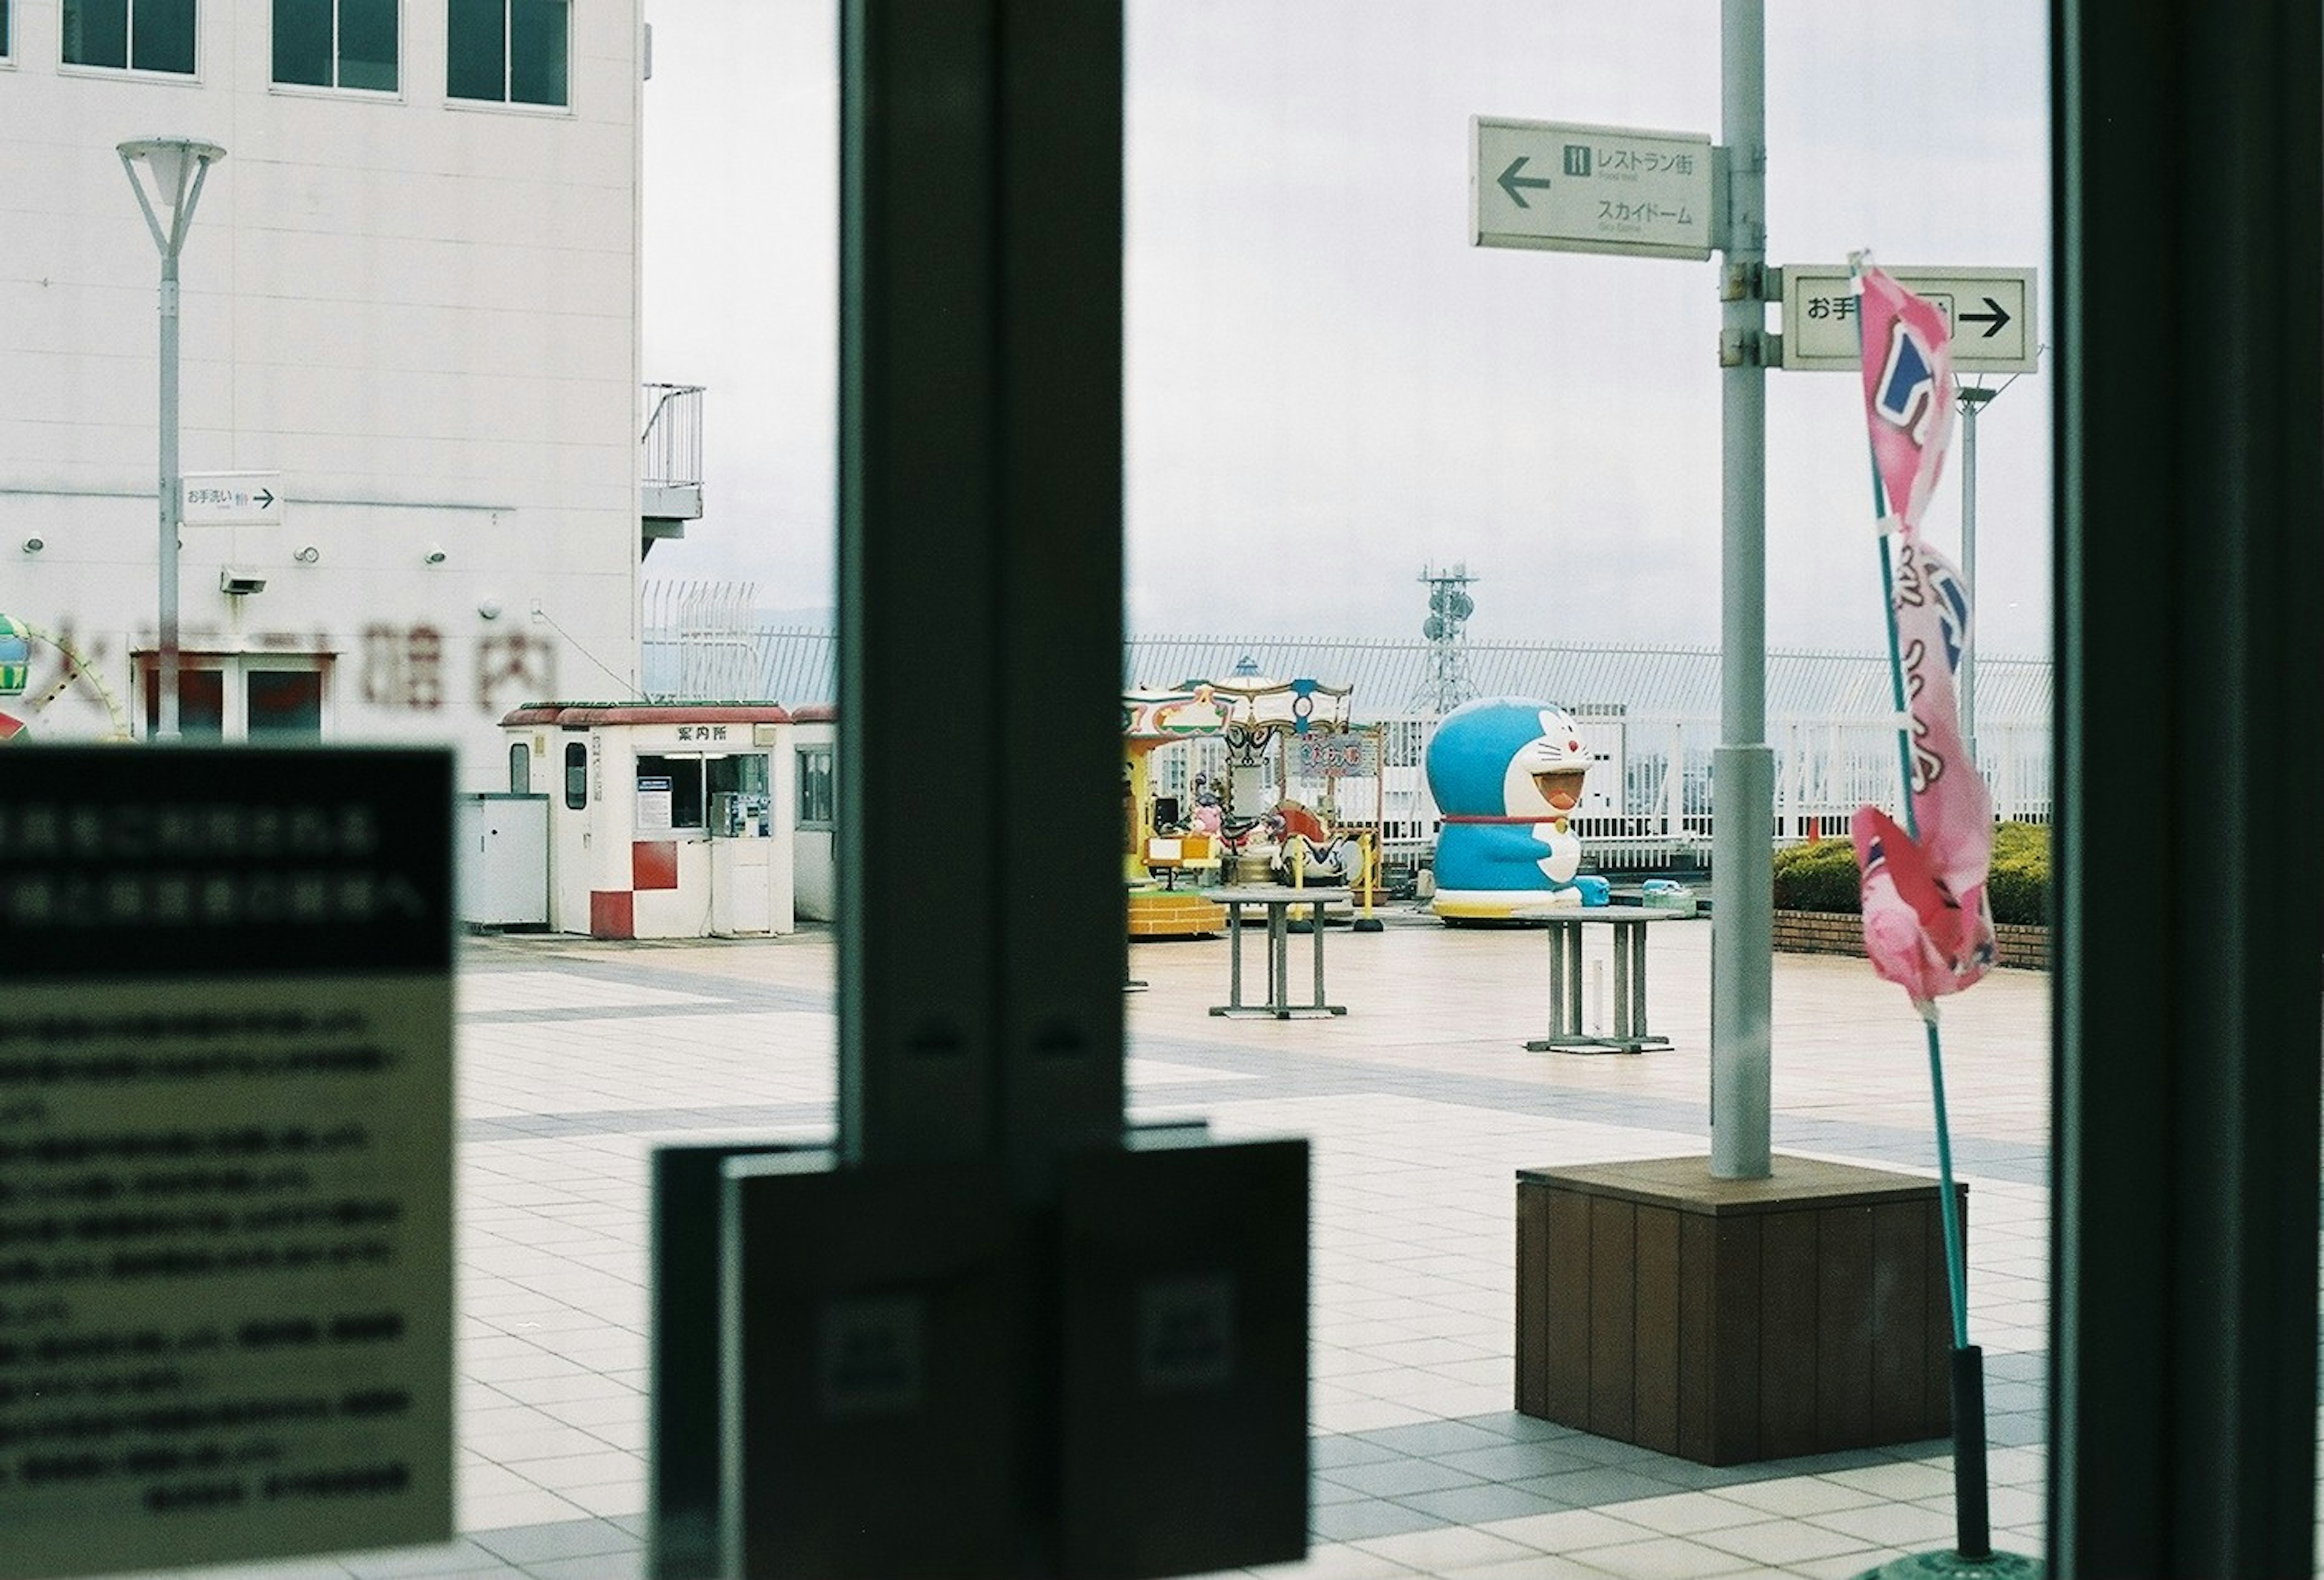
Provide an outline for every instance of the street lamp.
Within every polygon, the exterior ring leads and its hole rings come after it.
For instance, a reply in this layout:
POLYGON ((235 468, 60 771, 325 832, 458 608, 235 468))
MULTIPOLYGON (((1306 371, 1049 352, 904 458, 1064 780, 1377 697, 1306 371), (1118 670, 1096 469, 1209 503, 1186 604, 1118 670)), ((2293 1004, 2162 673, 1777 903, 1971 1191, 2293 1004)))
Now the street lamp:
POLYGON ((162 259, 160 292, 159 555, 159 635, 156 739, 176 739, 179 735, 179 582, 178 543, 180 485, 179 453, 179 259, 209 165, 225 157, 225 150, 213 143, 188 138, 152 138, 123 142, 116 148, 162 259))

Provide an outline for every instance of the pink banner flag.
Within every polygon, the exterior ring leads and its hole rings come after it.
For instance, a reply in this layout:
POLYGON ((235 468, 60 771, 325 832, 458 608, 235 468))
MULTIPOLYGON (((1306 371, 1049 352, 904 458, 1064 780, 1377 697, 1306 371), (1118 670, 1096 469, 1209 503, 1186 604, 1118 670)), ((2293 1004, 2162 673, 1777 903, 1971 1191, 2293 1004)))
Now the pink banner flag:
POLYGON ((1947 326, 1937 308, 1877 268, 1866 268, 1858 276, 1863 389, 1873 453, 1888 514, 1904 531, 1918 528, 1941 473, 1954 420, 1954 390, 1947 326))
POLYGON ((1877 809, 1867 805, 1857 813, 1851 827, 1862 879, 1863 915, 1868 953, 1878 975, 1901 986, 1921 1006, 1972 985, 1995 963, 1996 940, 1986 893, 1993 841, 1993 804, 1960 733, 1954 677, 1969 638, 1970 611, 1966 585, 1951 565, 1908 532, 1896 540, 1892 603, 1910 721, 1910 795, 1918 840, 1877 809))

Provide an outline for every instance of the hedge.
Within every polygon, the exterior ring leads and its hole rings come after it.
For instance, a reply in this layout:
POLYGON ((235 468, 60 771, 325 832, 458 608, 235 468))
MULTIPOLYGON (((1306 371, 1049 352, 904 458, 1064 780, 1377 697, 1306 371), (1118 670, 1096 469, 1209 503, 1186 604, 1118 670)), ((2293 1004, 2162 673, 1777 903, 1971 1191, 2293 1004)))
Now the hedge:
MULTIPOLYGON (((1777 909, 1856 914, 1860 909, 1860 885, 1851 841, 1846 838, 1827 838, 1782 849, 1774 855, 1774 904, 1777 909)), ((2004 923, 2048 924, 2049 832, 2047 826, 2006 821, 1997 825, 1987 892, 1995 920, 2004 923)))

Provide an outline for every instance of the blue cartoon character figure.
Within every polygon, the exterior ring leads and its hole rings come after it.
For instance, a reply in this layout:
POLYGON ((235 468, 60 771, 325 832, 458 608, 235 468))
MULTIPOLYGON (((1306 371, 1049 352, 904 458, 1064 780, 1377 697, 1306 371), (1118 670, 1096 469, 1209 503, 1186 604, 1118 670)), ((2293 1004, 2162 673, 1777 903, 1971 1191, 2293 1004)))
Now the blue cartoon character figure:
POLYGON ((1582 848, 1569 822, 1581 802, 1584 776, 1592 760, 1571 716, 1555 705, 1502 696, 1471 701, 1443 716, 1426 752, 1426 776, 1443 820, 1435 853, 1435 913, 1450 921, 1508 919, 1519 911, 1562 905, 1597 906, 1609 904, 1609 886, 1601 877, 1578 874, 1582 848))

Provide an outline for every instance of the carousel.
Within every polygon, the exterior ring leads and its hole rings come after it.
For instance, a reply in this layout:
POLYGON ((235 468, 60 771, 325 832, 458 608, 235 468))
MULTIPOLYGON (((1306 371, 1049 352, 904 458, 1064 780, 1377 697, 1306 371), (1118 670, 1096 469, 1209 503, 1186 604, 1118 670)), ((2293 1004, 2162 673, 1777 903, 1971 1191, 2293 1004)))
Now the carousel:
POLYGON ((1328 816, 1330 809, 1308 806, 1284 795, 1291 743, 1313 736, 1339 735, 1349 730, 1351 687, 1332 687, 1310 679, 1281 680, 1240 675, 1230 681, 1193 681, 1174 689, 1133 689, 1123 696, 1124 729, 1125 880, 1129 892, 1129 928, 1132 939, 1208 935, 1225 930, 1224 909, 1203 896, 1204 888, 1233 882, 1348 884, 1364 863, 1366 848, 1328 816), (1184 788, 1167 796, 1156 792, 1157 755, 1206 739, 1222 742, 1225 762, 1218 775, 1176 776, 1184 788))

